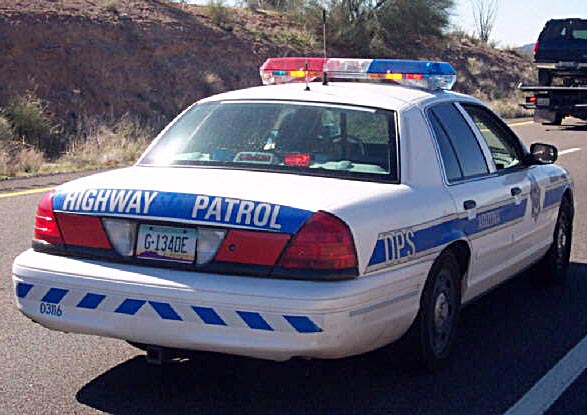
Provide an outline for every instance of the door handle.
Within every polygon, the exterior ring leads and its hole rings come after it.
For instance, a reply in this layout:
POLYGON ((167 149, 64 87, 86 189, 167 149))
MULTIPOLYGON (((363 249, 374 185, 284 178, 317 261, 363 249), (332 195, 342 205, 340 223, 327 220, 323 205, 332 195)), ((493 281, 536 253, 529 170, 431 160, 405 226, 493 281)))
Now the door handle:
POLYGON ((522 193, 522 192, 521 188, 517 187, 513 187, 512 189, 511 187, 511 194, 513 197, 518 196, 522 193))
POLYGON ((465 210, 470 210, 476 208, 476 201, 474 200, 466 200, 465 202, 464 200, 463 206, 465 210))

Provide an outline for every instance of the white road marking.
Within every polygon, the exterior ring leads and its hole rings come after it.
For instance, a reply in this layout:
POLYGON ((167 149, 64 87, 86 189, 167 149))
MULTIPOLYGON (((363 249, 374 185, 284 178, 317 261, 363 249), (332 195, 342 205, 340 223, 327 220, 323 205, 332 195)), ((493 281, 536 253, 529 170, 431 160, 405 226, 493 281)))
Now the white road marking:
POLYGON ((503 415, 543 415, 551 406, 576 379, 587 367, 587 335, 552 368, 515 404, 503 415))
POLYGON ((562 150, 558 152, 559 155, 563 155, 572 153, 581 150, 581 148, 569 148, 571 149, 562 150))

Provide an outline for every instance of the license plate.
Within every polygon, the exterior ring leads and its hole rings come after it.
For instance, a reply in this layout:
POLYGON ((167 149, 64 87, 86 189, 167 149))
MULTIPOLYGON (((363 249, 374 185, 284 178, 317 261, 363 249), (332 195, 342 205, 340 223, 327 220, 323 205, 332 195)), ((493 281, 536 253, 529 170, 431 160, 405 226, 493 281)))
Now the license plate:
POLYGON ((150 225, 140 225, 138 235, 136 255, 139 258, 145 259, 169 261, 185 263, 192 263, 195 258, 197 234, 197 230, 192 228, 184 228, 150 225))
POLYGON ((549 98, 537 98, 536 104, 539 106, 549 106, 550 102, 549 103, 549 98))

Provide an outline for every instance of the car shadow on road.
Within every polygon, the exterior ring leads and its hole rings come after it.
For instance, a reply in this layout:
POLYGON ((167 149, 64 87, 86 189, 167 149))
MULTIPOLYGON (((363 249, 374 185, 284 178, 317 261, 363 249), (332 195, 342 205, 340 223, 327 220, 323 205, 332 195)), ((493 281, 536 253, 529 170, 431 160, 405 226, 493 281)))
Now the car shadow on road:
POLYGON ((172 363, 161 367, 147 365, 143 356, 138 356, 112 368, 89 382, 78 391, 76 398, 82 404, 116 415, 202 413, 218 415, 253 413, 257 415, 272 414, 309 414, 398 413, 402 414, 475 413, 502 413, 587 333, 587 264, 572 263, 568 283, 564 286, 545 286, 536 281, 531 272, 527 272, 501 286, 467 307, 462 314, 460 330, 450 364, 437 374, 424 374, 410 369, 393 346, 360 356, 332 361, 309 361, 296 359, 279 363, 207 353, 198 354, 192 360, 172 363))
MULTIPOLYGON (((557 128, 557 130, 562 131, 575 131, 579 132, 583 131, 587 131, 587 123, 582 122, 582 123, 578 122, 574 124, 568 124, 566 125, 564 124, 557 128)), ((550 131, 555 130, 553 129, 549 129, 550 131)))

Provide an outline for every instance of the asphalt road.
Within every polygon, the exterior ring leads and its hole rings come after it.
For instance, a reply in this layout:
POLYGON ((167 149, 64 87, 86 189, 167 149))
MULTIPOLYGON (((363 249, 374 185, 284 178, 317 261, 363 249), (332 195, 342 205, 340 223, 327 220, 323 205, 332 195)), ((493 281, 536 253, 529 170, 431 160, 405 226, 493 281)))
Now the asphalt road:
MULTIPOLYGON (((576 214, 570 277, 565 287, 546 287, 536 283, 527 272, 478 300, 464 310, 453 358, 449 366, 438 374, 422 375, 406 369, 392 348, 338 361, 293 361, 277 363, 203 353, 193 359, 159 367, 147 366, 141 353, 121 341, 53 332, 33 323, 18 313, 14 305, 10 276, 13 257, 30 246, 33 215, 41 193, 7 197, 0 194, 0 264, 3 277, 0 281, 0 414, 88 414, 92 413, 135 414, 319 414, 504 414, 587 335, 587 178, 587 126, 583 123, 549 128, 519 120, 513 126, 527 144, 538 141, 556 144, 561 152, 559 163, 570 170, 576 182, 576 214)), ((587 372, 583 372, 546 413, 551 414, 587 414, 587 372)), ((58 183, 69 176, 0 183, 0 193, 23 191, 58 183)), ((551 388, 547 382, 546 395, 551 388)), ((587 356, 579 355, 586 362, 587 356)))

